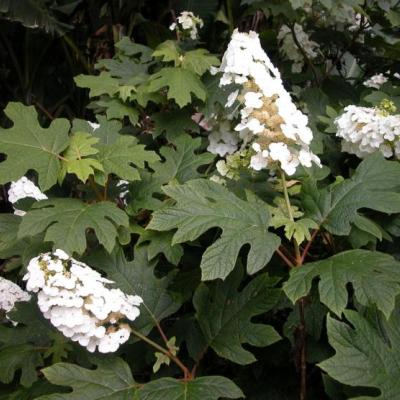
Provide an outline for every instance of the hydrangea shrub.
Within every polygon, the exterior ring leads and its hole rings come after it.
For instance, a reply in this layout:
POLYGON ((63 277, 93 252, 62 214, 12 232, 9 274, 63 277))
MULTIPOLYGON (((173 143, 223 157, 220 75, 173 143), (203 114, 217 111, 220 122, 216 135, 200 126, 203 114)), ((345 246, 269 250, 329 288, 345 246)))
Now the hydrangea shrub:
POLYGON ((216 7, 215 20, 200 10, 172 11, 161 21, 167 40, 135 42, 133 34, 115 40, 115 56, 98 60, 95 72, 75 76, 75 83, 90 99, 86 118, 42 118, 40 108, 11 101, 3 111, 8 120, 0 130, 0 182, 7 211, 0 214, 0 255, 3 261, 0 280, 0 399, 74 400, 104 400, 333 399, 395 399, 399 398, 400 266, 398 247, 400 243, 400 83, 398 26, 400 7, 397 1, 319 0, 260 1, 246 0, 236 5, 229 0, 216 7))

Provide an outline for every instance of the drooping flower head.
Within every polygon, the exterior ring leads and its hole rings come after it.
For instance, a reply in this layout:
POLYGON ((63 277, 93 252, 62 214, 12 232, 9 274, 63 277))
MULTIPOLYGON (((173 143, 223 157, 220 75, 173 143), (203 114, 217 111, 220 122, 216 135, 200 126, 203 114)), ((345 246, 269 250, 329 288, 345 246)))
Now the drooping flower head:
POLYGON ((115 352, 121 344, 127 341, 130 335, 130 327, 124 320, 134 321, 140 315, 139 305, 143 302, 142 297, 124 294, 120 289, 108 288, 113 282, 104 278, 96 271, 85 264, 74 259, 61 250, 57 250, 52 253, 46 253, 32 259, 27 268, 28 272, 23 279, 27 281, 27 290, 37 293, 38 305, 45 318, 49 319, 52 324, 66 336, 86 347, 92 353, 98 348, 101 353, 115 352))
POLYGON ((236 99, 230 98, 230 102, 239 101, 240 121, 234 128, 243 142, 240 150, 243 160, 247 159, 244 153, 246 148, 251 154, 249 166, 255 170, 281 168, 289 175, 293 175, 299 165, 311 168, 312 162, 320 164, 319 158, 311 152, 309 146, 313 138, 312 132, 308 126, 308 118, 295 106, 290 95, 284 87, 279 72, 262 48, 258 35, 254 32, 244 33, 235 30, 223 58, 219 71, 223 73, 220 82, 221 86, 232 84, 241 85, 240 91, 234 92, 236 99))

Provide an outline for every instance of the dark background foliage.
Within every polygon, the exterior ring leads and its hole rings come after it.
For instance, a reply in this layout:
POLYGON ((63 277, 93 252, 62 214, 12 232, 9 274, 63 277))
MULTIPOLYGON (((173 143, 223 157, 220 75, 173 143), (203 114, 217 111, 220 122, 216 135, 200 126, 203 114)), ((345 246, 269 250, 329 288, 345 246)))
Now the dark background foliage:
POLYGON ((216 23, 213 18, 219 7, 219 1, 163 1, 159 0, 107 1, 96 0, 80 1, 39 1, 0 1, 0 12, 3 17, 0 21, 0 108, 4 109, 5 105, 12 100, 36 105, 45 116, 83 117, 88 100, 86 92, 74 86, 73 77, 82 73, 93 73, 95 63, 104 58, 111 58, 114 54, 114 44, 123 36, 129 36, 139 43, 154 47, 173 35, 168 29, 176 13, 183 9, 189 9, 202 16, 207 23, 205 39, 212 44, 213 50, 222 50, 225 42, 215 40, 215 36, 225 27, 216 23))
MULTIPOLYGON (((372 74, 384 71, 399 72, 400 46, 396 38, 400 30, 373 1, 368 4, 368 15, 379 28, 380 35, 365 38, 365 44, 357 41, 357 32, 353 33, 336 31, 334 27, 318 27, 317 20, 308 19, 306 23, 313 24, 314 35, 324 52, 323 64, 328 60, 339 72, 333 76, 316 61, 307 65, 300 74, 291 74, 291 64, 278 54, 277 33, 281 24, 301 20, 302 9, 293 10, 293 1, 177 0, 0 0, 0 110, 4 109, 8 102, 16 101, 35 106, 44 125, 57 117, 93 119, 92 111, 86 109, 90 102, 87 90, 76 87, 73 78, 80 74, 96 74, 95 64, 100 60, 114 57, 114 45, 124 36, 153 48, 173 35, 168 27, 181 10, 190 10, 204 19, 205 26, 201 33, 202 46, 220 56, 224 50, 234 28, 259 32, 265 48, 287 78, 285 84, 299 87, 298 99, 308 108, 316 137, 326 126, 312 116, 325 115, 326 105, 339 109, 350 102, 357 104, 364 98, 365 90, 360 83, 372 74), (347 51, 354 55, 361 69, 356 77, 348 77, 344 57, 347 51), (380 50, 371 53, 372 48, 380 50)), ((199 368, 198 375, 222 375, 233 379, 251 400, 297 399, 299 390, 299 357, 297 345, 286 338, 269 347, 252 349, 259 362, 245 366, 234 365, 209 350, 199 368)), ((325 329, 322 325, 321 310, 311 309, 309 317, 317 316, 311 328, 307 350, 309 399, 327 399, 327 391, 334 393, 331 398, 340 399, 358 394, 355 390, 336 383, 323 376, 316 364, 332 355, 333 351, 327 342, 325 329)), ((186 269, 173 283, 171 290, 188 300, 200 281, 198 265, 201 251, 194 247, 184 257, 182 262, 186 269)), ((324 162, 338 175, 347 177, 358 162, 355 157, 344 157, 333 153, 337 146, 330 137, 321 135, 319 139, 325 143, 324 162)), ((152 350, 143 351, 143 346, 132 345, 126 358, 136 379, 145 381, 151 378, 152 350)), ((188 341, 191 335, 187 328, 194 312, 191 302, 187 301, 178 313, 163 323, 170 336, 184 337, 188 341)), ((256 317, 254 322, 269 322, 281 333, 285 331, 290 308, 287 300, 283 300, 275 312, 256 317)), ((40 394, 45 393, 48 388, 41 390, 39 381, 31 393, 14 392, 14 397, 6 397, 16 389, 1 385, 0 399, 31 399, 35 389, 40 394)), ((91 365, 86 357, 79 353, 79 346, 74 346, 71 358, 85 366, 91 365)), ((323 258, 338 250, 328 251, 320 239, 312 250, 323 258)), ((287 271, 274 259, 269 269, 282 278, 287 271)), ((211 244, 215 231, 199 239, 199 246, 211 244)), ((11 211, 10 205, 3 200, 1 209, 11 211)), ((246 277, 242 280, 240 288, 244 287, 251 279, 246 277)), ((2 113, 1 125, 10 124, 2 113)), ((341 238, 335 243, 341 250, 341 238)), ((183 345, 183 357, 189 357, 183 345)), ((361 7, 367 8, 367 1, 361 7)), ((296 321, 292 314, 294 328, 296 321)))

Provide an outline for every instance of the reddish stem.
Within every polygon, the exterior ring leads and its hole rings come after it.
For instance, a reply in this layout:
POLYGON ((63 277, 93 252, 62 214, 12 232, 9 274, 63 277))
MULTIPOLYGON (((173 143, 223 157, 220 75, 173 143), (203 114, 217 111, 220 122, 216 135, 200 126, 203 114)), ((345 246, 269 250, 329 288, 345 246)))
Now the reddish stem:
POLYGON ((276 252, 282 259, 287 265, 288 266, 291 268, 295 267, 295 263, 294 265, 285 254, 278 248, 276 251, 276 252))
POLYGON ((301 374, 300 383, 300 400, 306 400, 306 387, 307 389, 306 378, 307 369, 306 362, 306 334, 305 309, 304 298, 299 300, 299 308, 300 324, 298 328, 299 329, 300 351, 300 376, 301 374))
POLYGON ((39 103, 39 102, 35 101, 33 102, 35 106, 47 116, 50 120, 54 120, 55 119, 53 115, 44 107, 39 103))
POLYGON ((301 256, 301 264, 303 264, 306 257, 311 246, 319 231, 319 229, 315 229, 317 230, 314 230, 309 241, 307 243, 305 247, 301 256))

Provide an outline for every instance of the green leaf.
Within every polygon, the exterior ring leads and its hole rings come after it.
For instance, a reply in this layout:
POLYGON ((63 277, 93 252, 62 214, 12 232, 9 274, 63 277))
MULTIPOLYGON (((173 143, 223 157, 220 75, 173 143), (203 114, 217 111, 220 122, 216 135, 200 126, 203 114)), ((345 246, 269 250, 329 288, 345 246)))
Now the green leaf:
POLYGON ((384 400, 397 399, 400 389, 399 383, 400 379, 400 370, 398 366, 400 342, 400 319, 398 308, 387 321, 379 314, 372 320, 363 317, 355 311, 345 310, 345 317, 352 326, 329 317, 327 323, 329 342, 336 352, 334 356, 318 365, 336 380, 348 385, 375 388, 380 389, 380 395, 376 397, 365 396, 353 398, 355 400, 379 399, 384 400))
POLYGON ((155 162, 159 160, 159 158, 155 152, 146 150, 144 145, 137 144, 136 138, 129 136, 121 136, 114 144, 98 145, 99 152, 97 156, 98 161, 103 165, 105 175, 114 174, 121 178, 129 181, 140 180, 140 175, 136 168, 136 167, 144 168, 146 162, 155 162))
POLYGON ((210 69, 211 66, 218 66, 220 63, 219 59, 215 56, 211 54, 205 49, 195 49, 197 50, 188 51, 184 56, 182 60, 182 67, 191 71, 200 76, 210 69))
POLYGON ((175 148, 163 146, 160 150, 160 154, 166 160, 163 162, 158 162, 151 165, 151 167, 155 172, 151 174, 147 172, 141 173, 141 182, 134 182, 131 186, 131 191, 133 199, 129 207, 130 212, 136 212, 142 208, 151 210, 161 208, 162 202, 153 196, 155 193, 162 194, 162 185, 174 181, 181 183, 200 177, 202 175, 197 171, 200 166, 208 164, 216 157, 209 152, 198 154, 198 149, 201 143, 201 138, 192 138, 186 134, 174 139, 175 148))
POLYGON ((10 367, 0 371, 0 380, 3 371, 5 377, 5 381, 10 382, 13 378, 14 373, 20 368, 22 369, 22 374, 20 378, 22 386, 30 386, 37 378, 36 368, 43 365, 42 359, 52 356, 53 361, 63 357, 67 357, 67 352, 73 349, 68 341, 69 339, 65 337, 59 332, 55 330, 43 316, 36 303, 36 299, 31 299, 31 302, 17 302, 12 311, 8 313, 9 318, 19 324, 11 327, 0 325, 0 363, 10 367))
POLYGON ((28 387, 32 385, 38 378, 36 370, 39 367, 43 365, 43 361, 39 351, 34 346, 27 344, 20 344, 12 346, 7 346, 0 349, 0 362, 1 366, 0 371, 0 380, 4 383, 9 383, 12 381, 17 370, 21 370, 20 382, 23 386, 28 387))
POLYGON ((58 198, 60 199, 47 200, 35 203, 30 211, 23 217, 18 233, 18 237, 31 236, 46 230, 44 241, 49 241, 54 243, 54 247, 62 249, 71 255, 75 252, 81 255, 86 249, 86 232, 88 228, 93 229, 99 241, 110 253, 113 249, 117 235, 117 230, 118 226, 128 226, 128 216, 113 203, 109 202, 103 202, 91 204, 87 204, 77 199, 58 198))
POLYGON ((90 75, 79 75, 74 78, 74 80, 77 86, 83 88, 90 88, 89 95, 90 97, 94 97, 102 95, 107 94, 111 96, 118 92, 119 88, 119 79, 112 77, 110 72, 102 71, 98 76, 90 75))
POLYGON ((69 145, 65 152, 63 153, 62 168, 60 172, 60 180, 62 181, 67 173, 75 174, 82 182, 86 182, 90 175, 94 175, 95 169, 103 171, 102 165, 95 159, 88 156, 98 153, 97 149, 92 146, 100 140, 88 133, 82 132, 76 132, 70 139, 69 145))
POLYGON ((173 143, 176 146, 178 146, 177 140, 179 136, 186 136, 188 142, 190 140, 185 133, 187 130, 195 132, 199 132, 199 128, 197 124, 191 119, 192 113, 188 110, 169 110, 166 112, 160 112, 152 115, 152 119, 154 122, 154 131, 153 135, 156 136, 160 135, 165 132, 166 137, 168 141, 173 143))
POLYGON ((108 278, 114 281, 119 288, 126 293, 141 296, 145 305, 142 309, 141 315, 134 322, 135 329, 139 330, 144 334, 148 334, 155 324, 153 317, 158 321, 163 319, 174 313, 179 309, 180 305, 168 292, 168 287, 172 279, 173 273, 159 279, 154 274, 155 262, 149 262, 146 247, 140 247, 135 249, 135 257, 133 261, 127 261, 125 257, 122 249, 118 247, 110 255, 103 251, 94 254, 88 258, 88 262, 105 272, 108 278))
MULTIPOLYGON (((157 352, 155 354, 156 358, 156 362, 153 366, 153 371, 154 373, 158 372, 163 364, 165 364, 169 366, 172 359, 163 353, 157 352)), ((170 352, 173 356, 176 356, 180 348, 176 346, 176 337, 173 337, 166 342, 166 347, 170 352)))
POLYGON ((98 106, 106 108, 106 115, 109 120, 114 119, 123 119, 126 115, 130 121, 134 126, 138 124, 139 114, 138 110, 128 105, 117 99, 111 99, 107 100, 101 100, 96 103, 98 106))
POLYGON ((155 92, 165 87, 168 87, 167 96, 168 99, 174 99, 181 109, 192 101, 192 94, 199 99, 204 101, 206 98, 206 91, 203 84, 196 74, 188 70, 175 67, 168 67, 162 69, 151 77, 150 83, 148 89, 151 92, 155 92))
POLYGON ((95 362, 98 366, 95 370, 91 370, 69 363, 58 363, 43 369, 42 371, 46 378, 53 384, 63 386, 68 386, 72 388, 72 392, 68 393, 57 393, 39 397, 38 400, 123 400, 134 399, 137 392, 136 384, 132 376, 129 366, 120 358, 107 357, 104 361, 99 359, 95 362))
POLYGON ((206 165, 212 162, 215 157, 215 155, 208 153, 196 154, 201 144, 201 138, 196 138, 194 139, 185 134, 173 141, 175 149, 165 146, 160 149, 161 156, 165 159, 164 163, 153 164, 151 169, 154 169, 156 175, 162 174, 165 183, 169 182, 173 179, 180 183, 183 183, 189 180, 194 179, 200 176, 198 169, 201 165, 206 165))
POLYGON ((258 271, 266 265, 279 245, 280 241, 278 237, 268 231, 270 216, 266 204, 247 191, 247 201, 239 198, 219 184, 205 180, 194 180, 182 185, 170 185, 163 188, 164 192, 170 197, 176 200, 177 204, 155 212, 153 218, 148 226, 149 229, 164 231, 177 228, 172 244, 192 241, 211 228, 216 227, 222 228, 222 235, 203 254, 201 265, 203 280, 210 280, 218 278, 225 278, 234 268, 240 249, 246 244, 251 245, 247 260, 247 273, 252 274, 258 271))
POLYGON ((145 385, 140 391, 140 400, 217 400, 221 398, 235 399, 240 398, 244 398, 242 391, 230 380, 221 376, 206 376, 187 381, 182 381, 171 378, 164 378, 153 381, 145 385))
POLYGON ((60 362, 68 357, 68 352, 73 350, 72 344, 69 342, 69 338, 65 337, 65 336, 58 332, 57 333, 51 332, 49 336, 53 339, 53 343, 46 351, 44 355, 44 359, 45 358, 51 357, 52 363, 56 363, 60 362))
POLYGON ((173 61, 175 66, 177 66, 180 62, 180 52, 176 41, 168 40, 159 45, 153 53, 153 57, 161 57, 162 61, 165 62, 169 62, 173 61))
POLYGON ((315 182, 310 181, 303 184, 303 203, 307 212, 306 216, 316 221, 330 232, 336 235, 348 235, 351 229, 351 225, 357 218, 359 209, 366 208, 387 213, 393 213, 400 212, 400 164, 396 161, 386 161, 381 154, 374 154, 362 161, 352 177, 339 183, 335 183, 326 189, 318 190, 315 182))
POLYGON ((193 303, 196 310, 196 316, 207 346, 211 347, 218 355, 236 363, 244 365, 254 362, 256 359, 251 352, 243 348, 242 344, 248 343, 254 346, 262 347, 267 346, 277 341, 281 338, 272 326, 251 322, 252 317, 269 311, 276 305, 280 296, 280 291, 272 288, 276 280, 269 278, 267 274, 262 274, 255 278, 239 293, 238 288, 243 277, 242 268, 237 268, 225 281, 217 281, 210 284, 201 283, 193 296, 193 303))
POLYGON ((37 112, 33 106, 27 107, 20 103, 9 103, 4 111, 8 118, 13 121, 13 126, 8 129, 0 129, 0 153, 8 155, 6 159, 0 163, 0 183, 3 184, 13 180, 16 181, 29 170, 33 169, 39 174, 39 186, 43 191, 48 189, 56 183, 61 166, 59 159, 59 154, 69 145, 68 133, 70 126, 69 122, 65 119, 57 119, 53 121, 48 128, 42 128, 38 122, 37 112))
POLYGON ((380 227, 375 223, 369 219, 364 216, 361 215, 357 215, 356 219, 354 221, 354 225, 359 229, 372 235, 380 240, 382 240, 382 231, 380 227))
POLYGON ((107 69, 110 73, 112 77, 116 77, 120 79, 119 83, 123 85, 126 84, 135 84, 140 83, 146 80, 149 74, 147 74, 149 65, 138 62, 138 60, 133 59, 130 57, 123 56, 122 54, 119 54, 112 59, 102 59, 97 62, 95 66, 97 70, 102 70, 107 69))
POLYGON ((344 252, 323 260, 303 265, 301 268, 292 269, 289 280, 283 286, 285 293, 293 303, 310 292, 313 279, 320 277, 319 288, 320 298, 323 303, 339 317, 347 306, 348 300, 347 284, 351 283, 358 301, 365 306, 375 303, 388 319, 394 308, 396 295, 400 294, 400 263, 388 254, 357 249, 344 252))
POLYGON ((25 240, 18 240, 17 236, 19 225, 21 221, 21 217, 13 214, 0 214, 0 257, 4 259, 17 255, 21 254, 23 252, 26 245, 27 244, 25 240))
POLYGON ((125 55, 130 56, 134 56, 141 55, 141 62, 145 63, 151 60, 153 50, 149 47, 133 42, 129 37, 125 36, 120 41, 115 44, 115 47, 122 51, 125 55))
POLYGON ((157 352, 155 352, 156 361, 153 366, 153 373, 157 373, 160 369, 163 364, 164 366, 164 364, 169 366, 171 361, 170 357, 169 357, 163 353, 157 352))
POLYGON ((59 8, 53 3, 53 7, 49 7, 44 0, 29 1, 25 1, 21 3, 16 3, 12 1, 4 0, 0 0, 0 11, 2 19, 5 18, 13 21, 17 21, 21 23, 25 26, 32 29, 43 29, 45 32, 62 36, 69 30, 73 29, 73 26, 62 22, 54 13, 54 9, 59 8))
POLYGON ((388 19, 393 27, 396 27, 400 25, 400 12, 392 10, 390 10, 386 13, 385 14, 386 18, 388 19))
POLYGON ((95 154, 99 151, 93 147, 99 140, 99 139, 95 137, 90 134, 83 132, 75 132, 70 139, 69 146, 63 154, 63 156, 69 159, 71 158, 80 159, 83 157, 95 154))
POLYGON ((6 395, 6 397, 0 396, 0 400, 32 400, 36 399, 45 394, 53 393, 57 390, 59 390, 59 387, 57 387, 44 380, 40 380, 35 382, 28 388, 27 388, 21 386, 14 389, 10 394, 6 395))
POLYGON ((0 342, 5 345, 9 346, 13 345, 30 344, 37 346, 48 346, 51 342, 50 338, 59 333, 52 329, 51 326, 40 311, 36 303, 36 299, 31 299, 31 302, 17 302, 12 310, 8 313, 8 317, 13 321, 19 324, 16 326, 8 327, 4 325, 0 325, 0 342))
MULTIPOLYGON (((318 296, 312 296, 307 301, 307 305, 304 310, 304 316, 306 323, 305 329, 307 334, 317 341, 319 340, 325 327, 325 320, 328 310, 319 300, 318 296)), ((298 329, 301 324, 300 307, 294 307, 287 318, 283 328, 284 334, 292 343, 292 345, 295 345, 298 335, 298 329)))
POLYGON ((99 115, 98 114, 97 119, 100 127, 93 132, 93 135, 100 139, 99 144, 113 144, 122 136, 118 133, 122 130, 122 123, 116 120, 108 121, 105 116, 99 115))
POLYGON ((309 218, 301 218, 304 214, 300 211, 297 206, 291 206, 291 216, 288 212, 285 201, 281 198, 274 200, 278 207, 270 207, 271 216, 272 214, 270 225, 276 228, 284 227, 285 237, 290 240, 294 237, 297 243, 300 244, 305 240, 310 240, 311 237, 310 230, 318 228, 318 224, 309 218), (295 221, 291 220, 295 217, 295 221))
POLYGON ((136 245, 140 245, 144 243, 148 243, 148 255, 149 261, 155 258, 158 254, 162 253, 171 264, 177 265, 183 255, 183 247, 179 244, 171 245, 173 234, 173 232, 160 232, 147 230, 139 226, 134 231, 140 235, 140 237, 136 245))
POLYGON ((106 116, 102 115, 96 115, 97 119, 100 126, 95 130, 89 125, 87 121, 79 119, 74 119, 73 122, 72 132, 75 133, 81 131, 87 132, 91 132, 93 136, 99 139, 99 144, 114 144, 118 139, 121 135, 119 133, 122 128, 122 122, 115 120, 111 121, 107 120, 106 116))
POLYGON ((285 227, 285 234, 290 240, 293 236, 296 241, 299 244, 306 240, 310 240, 311 237, 310 230, 318 228, 318 225, 312 220, 308 218, 302 218, 295 221, 289 221, 285 227))

